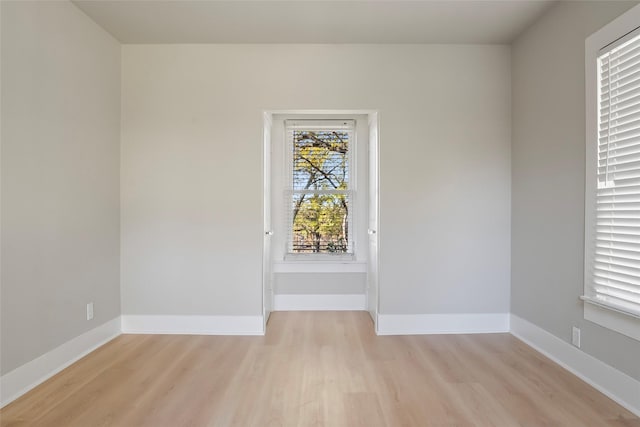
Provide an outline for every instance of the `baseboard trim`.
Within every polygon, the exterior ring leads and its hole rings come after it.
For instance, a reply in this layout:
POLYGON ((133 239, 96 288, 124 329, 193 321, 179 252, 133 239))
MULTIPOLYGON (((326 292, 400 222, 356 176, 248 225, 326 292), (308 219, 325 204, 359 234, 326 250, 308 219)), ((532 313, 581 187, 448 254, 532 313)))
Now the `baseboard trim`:
POLYGON ((50 351, 0 377, 0 408, 5 406, 72 364, 83 357, 105 344, 121 334, 120 316, 111 320, 72 339, 50 351))
POLYGON ((312 295, 298 294, 276 294, 274 297, 274 311, 360 311, 366 309, 366 295, 362 294, 316 294, 312 295))
POLYGON ((216 315, 212 316, 198 315, 122 315, 122 332, 128 334, 175 334, 198 335, 264 335, 263 316, 246 316, 216 315))
POLYGON ((524 342, 610 398, 636 415, 640 417, 640 382, 620 371, 591 356, 561 339, 532 323, 512 314, 510 322, 512 335, 524 342))
POLYGON ((414 314, 410 315, 378 314, 378 335, 410 335, 433 334, 459 334, 482 333, 504 333, 509 332, 509 313, 471 313, 469 314, 414 314))

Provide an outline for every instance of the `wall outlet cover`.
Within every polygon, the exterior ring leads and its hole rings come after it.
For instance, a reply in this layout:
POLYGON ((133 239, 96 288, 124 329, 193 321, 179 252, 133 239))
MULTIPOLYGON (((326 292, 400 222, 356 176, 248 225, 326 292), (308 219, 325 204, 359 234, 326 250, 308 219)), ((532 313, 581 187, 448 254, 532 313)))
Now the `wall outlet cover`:
POLYGON ((93 302, 91 302, 87 304, 86 309, 86 314, 87 320, 92 320, 94 316, 94 307, 93 302))
POLYGON ((578 327, 573 327, 572 332, 572 343, 575 347, 580 348, 581 344, 581 331, 578 327))

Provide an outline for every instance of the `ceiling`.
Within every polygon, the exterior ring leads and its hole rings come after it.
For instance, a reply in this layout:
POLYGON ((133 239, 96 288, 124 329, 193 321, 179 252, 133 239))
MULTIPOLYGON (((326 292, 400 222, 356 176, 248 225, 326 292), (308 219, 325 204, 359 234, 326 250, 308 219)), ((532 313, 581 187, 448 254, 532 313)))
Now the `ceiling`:
POLYGON ((74 4, 122 43, 468 43, 481 44, 508 43, 546 10, 555 1, 543 0, 511 0, 489 1, 480 0, 416 1, 389 0, 349 1, 307 0, 285 1, 262 0, 258 1, 176 0, 73 0, 74 4))

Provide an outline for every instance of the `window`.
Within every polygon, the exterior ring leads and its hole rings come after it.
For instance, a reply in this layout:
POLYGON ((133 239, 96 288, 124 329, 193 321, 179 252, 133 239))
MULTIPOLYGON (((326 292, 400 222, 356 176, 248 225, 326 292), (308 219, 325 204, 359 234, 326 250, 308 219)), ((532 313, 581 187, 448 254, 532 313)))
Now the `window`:
POLYGON ((353 172, 352 164, 355 136, 355 122, 351 120, 307 120, 285 122, 288 143, 289 165, 289 180, 287 200, 289 213, 287 221, 287 254, 321 254, 334 255, 345 254, 350 255, 354 253, 352 231, 353 205, 353 172))
POLYGON ((587 174, 585 206, 585 286, 583 299, 585 303, 585 318, 640 340, 640 28, 636 30, 598 50, 593 47, 595 34, 587 44, 587 81, 594 85, 596 90, 588 91, 587 118, 587 174), (588 62, 595 59, 591 66, 588 62), (589 70, 595 64, 596 69, 589 70))

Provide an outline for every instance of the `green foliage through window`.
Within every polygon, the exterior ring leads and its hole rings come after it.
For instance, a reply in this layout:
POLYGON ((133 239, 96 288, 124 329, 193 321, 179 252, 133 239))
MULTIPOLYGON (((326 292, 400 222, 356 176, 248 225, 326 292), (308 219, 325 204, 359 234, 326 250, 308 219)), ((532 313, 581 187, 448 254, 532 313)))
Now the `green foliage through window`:
POLYGON ((294 130, 293 135, 292 216, 291 252, 296 253, 351 253, 349 222, 350 215, 349 194, 349 146, 351 134, 349 130, 294 130))

